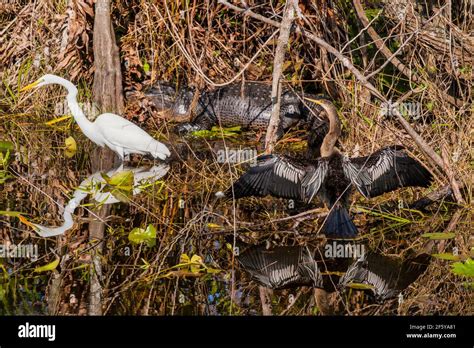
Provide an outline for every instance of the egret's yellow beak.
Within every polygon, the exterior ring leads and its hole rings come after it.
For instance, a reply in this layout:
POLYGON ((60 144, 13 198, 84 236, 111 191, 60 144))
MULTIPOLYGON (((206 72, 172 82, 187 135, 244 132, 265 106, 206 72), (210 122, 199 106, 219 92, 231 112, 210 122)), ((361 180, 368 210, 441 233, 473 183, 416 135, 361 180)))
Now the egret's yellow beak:
POLYGON ((27 220, 24 216, 20 215, 18 217, 21 222, 26 225, 33 228, 34 230, 35 228, 34 224, 27 220))
POLYGON ((19 90, 21 91, 19 92, 23 92, 34 88, 37 87, 38 84, 42 82, 41 80, 42 79, 38 80, 26 86, 19 90))

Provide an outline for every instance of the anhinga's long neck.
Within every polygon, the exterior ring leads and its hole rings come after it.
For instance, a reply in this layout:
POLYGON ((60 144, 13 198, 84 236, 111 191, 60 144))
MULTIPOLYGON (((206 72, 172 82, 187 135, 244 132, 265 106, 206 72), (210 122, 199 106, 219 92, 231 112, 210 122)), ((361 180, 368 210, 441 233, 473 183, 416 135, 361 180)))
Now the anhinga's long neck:
POLYGON ((329 121, 329 130, 323 140, 321 147, 321 157, 329 157, 337 151, 335 147, 337 141, 341 133, 341 127, 339 118, 337 114, 337 110, 333 104, 329 102, 325 102, 320 104, 324 109, 326 113, 327 117, 329 121))

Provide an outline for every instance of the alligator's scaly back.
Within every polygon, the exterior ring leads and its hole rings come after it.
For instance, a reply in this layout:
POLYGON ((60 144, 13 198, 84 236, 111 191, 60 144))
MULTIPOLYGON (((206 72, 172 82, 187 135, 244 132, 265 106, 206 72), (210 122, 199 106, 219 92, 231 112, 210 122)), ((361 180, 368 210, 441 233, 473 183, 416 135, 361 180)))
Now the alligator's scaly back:
MULTIPOLYGON (((267 128, 271 115, 271 86, 267 84, 258 82, 235 83, 209 91, 202 91, 193 110, 189 110, 195 93, 193 89, 184 87, 177 90, 175 85, 164 82, 159 82, 144 94, 154 103, 157 110, 171 109, 175 115, 181 115, 192 113, 195 117, 192 122, 180 124, 177 128, 178 133, 187 133, 191 131, 209 129, 216 124, 224 127, 241 126, 242 128, 263 130, 267 128)), ((291 128, 300 122, 307 122, 313 127, 326 126, 327 121, 318 115, 322 112, 322 107, 298 95, 289 88, 283 88, 282 92, 281 111, 279 134, 281 136, 284 130, 291 128)), ((322 138, 312 142, 318 146, 322 138)), ((318 99, 321 97, 310 95, 311 98, 318 99)), ((322 127, 322 131, 326 131, 326 127, 322 127)))

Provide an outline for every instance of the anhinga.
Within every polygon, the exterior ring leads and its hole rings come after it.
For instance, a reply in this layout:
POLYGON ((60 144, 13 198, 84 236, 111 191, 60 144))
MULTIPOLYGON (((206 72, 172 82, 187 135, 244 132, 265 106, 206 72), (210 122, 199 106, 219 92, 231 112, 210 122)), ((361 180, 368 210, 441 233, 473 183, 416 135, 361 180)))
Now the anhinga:
POLYGON ((309 202, 316 197, 322 200, 330 210, 322 229, 327 236, 338 238, 352 238, 356 236, 357 229, 348 213, 348 206, 351 193, 351 187, 355 186, 360 193, 367 198, 371 198, 401 187, 416 186, 427 187, 433 178, 429 171, 416 160, 408 156, 402 146, 392 146, 383 148, 366 157, 350 158, 342 154, 335 146, 341 131, 340 121, 335 107, 329 100, 314 100, 323 107, 329 120, 329 130, 322 142, 320 149, 321 157, 308 159, 299 161, 289 157, 273 154, 262 155, 257 158, 257 164, 251 167, 228 189, 223 193, 219 192, 216 196, 222 196, 238 198, 249 196, 262 196, 271 195, 277 197, 299 200, 309 202))

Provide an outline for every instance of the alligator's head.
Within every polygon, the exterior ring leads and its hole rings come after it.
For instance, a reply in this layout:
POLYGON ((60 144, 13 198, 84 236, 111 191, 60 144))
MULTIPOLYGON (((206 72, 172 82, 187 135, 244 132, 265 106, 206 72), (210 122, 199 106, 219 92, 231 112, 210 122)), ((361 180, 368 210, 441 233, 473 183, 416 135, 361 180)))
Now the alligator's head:
POLYGON ((176 86, 168 82, 160 81, 155 84, 150 89, 145 92, 145 96, 149 99, 156 109, 160 111, 165 110, 172 110, 175 115, 186 115, 189 111, 190 106, 195 92, 192 88, 185 87, 177 89, 176 86))

